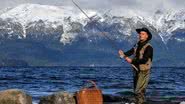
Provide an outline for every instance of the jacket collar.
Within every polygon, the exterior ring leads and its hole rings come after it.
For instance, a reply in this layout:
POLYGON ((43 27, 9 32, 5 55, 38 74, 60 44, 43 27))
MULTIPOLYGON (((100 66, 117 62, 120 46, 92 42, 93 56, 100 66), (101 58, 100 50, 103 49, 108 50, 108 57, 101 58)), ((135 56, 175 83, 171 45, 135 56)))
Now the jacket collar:
POLYGON ((137 43, 138 47, 142 47, 148 43, 150 41, 146 41, 142 42, 140 41, 137 43))

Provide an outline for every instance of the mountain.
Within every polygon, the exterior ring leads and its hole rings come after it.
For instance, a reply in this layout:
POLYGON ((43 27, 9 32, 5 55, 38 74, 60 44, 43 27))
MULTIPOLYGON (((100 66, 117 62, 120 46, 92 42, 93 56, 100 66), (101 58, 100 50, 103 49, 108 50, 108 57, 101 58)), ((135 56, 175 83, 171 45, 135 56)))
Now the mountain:
MULTIPOLYGON (((7 62, 5 63, 12 62, 14 63, 12 65, 16 65, 16 61, 20 63, 25 63, 22 65, 39 66, 59 66, 63 65, 67 66, 71 65, 84 66, 94 65, 101 66, 117 66, 124 65, 118 57, 117 52, 112 46, 112 43, 100 32, 104 32, 117 46, 116 48, 127 50, 133 46, 137 41, 137 34, 135 30, 137 28, 146 27, 152 32, 153 36, 152 44, 154 48, 154 66, 185 66, 185 58, 182 54, 183 51, 185 51, 185 10, 175 11, 165 11, 157 10, 150 18, 141 16, 133 13, 133 16, 115 16, 110 13, 103 14, 96 11, 90 10, 85 10, 92 21, 89 21, 77 8, 73 7, 62 6, 62 7, 48 5, 30 4, 23 4, 14 8, 2 10, 0 17, 0 63, 7 62)), ((7 67, 8 66, 12 64, 7 64, 7 67)), ((0 64, 5 66, 6 64, 0 64)))

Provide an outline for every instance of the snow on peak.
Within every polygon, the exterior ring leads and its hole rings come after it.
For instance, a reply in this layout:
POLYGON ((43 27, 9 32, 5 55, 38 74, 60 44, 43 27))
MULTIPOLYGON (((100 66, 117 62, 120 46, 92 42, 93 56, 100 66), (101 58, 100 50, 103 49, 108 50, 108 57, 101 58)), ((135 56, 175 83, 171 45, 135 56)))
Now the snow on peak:
MULTIPOLYGON (((9 18, 13 18, 22 24, 25 25, 29 22, 32 21, 36 21, 40 20, 54 22, 58 21, 59 22, 63 22, 61 21, 65 18, 63 17, 72 17, 72 19, 78 19, 76 18, 82 19, 86 18, 81 12, 75 11, 77 10, 73 7, 69 7, 65 6, 66 7, 59 6, 61 7, 48 5, 32 4, 22 4, 12 9, 7 12, 0 15, 0 17, 4 19, 9 18)), ((97 12, 88 10, 87 13, 90 16, 92 16, 96 14, 96 13, 97 12)))
MULTIPOLYGON (((0 18, 5 19, 11 19, 12 21, 20 23, 22 25, 24 30, 22 31, 26 32, 26 27, 30 27, 26 25, 30 24, 28 23, 35 22, 41 20, 48 26, 53 26, 51 27, 56 28, 57 26, 62 24, 64 28, 64 33, 66 29, 67 30, 68 30, 67 23, 65 23, 65 20, 69 18, 70 18, 70 22, 77 21, 83 24, 87 22, 87 17, 85 17, 83 13, 74 7, 64 6, 53 6, 49 5, 31 4, 21 4, 16 7, 1 14, 0 13, 0 18)), ((95 11, 90 10, 86 10, 86 12, 90 17, 97 14, 95 11)), ((24 33, 23 36, 26 37, 26 33, 24 33)))
POLYGON ((21 5, 20 5, 9 11, 1 15, 0 17, 5 19, 8 18, 12 18, 17 21, 21 23, 22 25, 26 25, 28 22, 33 21, 37 21, 41 19, 41 20, 50 21, 55 21, 59 20, 64 16, 61 16, 65 14, 63 10, 54 6, 43 5, 35 4, 23 4, 21 5))
POLYGON ((155 12, 153 19, 154 20, 152 24, 154 25, 154 26, 158 31, 160 36, 163 38, 164 42, 164 43, 168 43, 167 42, 171 37, 173 35, 172 32, 178 29, 185 29, 185 10, 175 11, 170 10, 164 11, 159 10, 155 12))

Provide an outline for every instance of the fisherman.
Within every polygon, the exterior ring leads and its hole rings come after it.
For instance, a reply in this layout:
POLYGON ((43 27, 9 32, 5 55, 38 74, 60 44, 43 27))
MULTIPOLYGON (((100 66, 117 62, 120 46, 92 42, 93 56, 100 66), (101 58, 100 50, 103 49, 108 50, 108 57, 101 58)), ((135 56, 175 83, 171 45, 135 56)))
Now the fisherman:
POLYGON ((135 97, 136 104, 144 104, 145 100, 145 92, 149 81, 151 65, 152 63, 153 53, 153 49, 150 43, 148 42, 152 39, 152 35, 150 31, 146 28, 138 28, 140 29, 136 29, 136 31, 139 35, 139 42, 132 48, 126 52, 124 52, 121 50, 118 52, 121 58, 124 58, 126 61, 136 67, 134 69, 134 73, 133 77, 134 86, 134 92, 136 96, 135 97), (134 55, 134 58, 130 58, 128 57, 132 55, 134 55), (137 69, 139 70, 136 70, 137 69))

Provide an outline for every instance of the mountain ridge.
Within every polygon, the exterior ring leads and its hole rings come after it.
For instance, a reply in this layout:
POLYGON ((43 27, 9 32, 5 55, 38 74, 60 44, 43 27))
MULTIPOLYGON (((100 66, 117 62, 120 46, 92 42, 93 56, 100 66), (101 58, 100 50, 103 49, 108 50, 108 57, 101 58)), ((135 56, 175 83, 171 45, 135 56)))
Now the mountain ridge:
MULTIPOLYGON (((137 41, 138 36, 135 30, 137 28, 146 27, 152 32, 153 36, 152 44, 155 50, 155 56, 154 61, 155 65, 160 64, 162 65, 165 64, 164 60, 169 60, 170 63, 174 63, 174 65, 178 65, 178 60, 182 61, 180 65, 185 65, 184 61, 185 57, 181 55, 185 48, 185 36, 184 38, 185 30, 185 15, 183 10, 174 12, 170 12, 156 11, 152 17, 148 18, 135 14, 133 14, 133 17, 119 16, 115 16, 108 13, 102 14, 97 11, 89 10, 85 10, 92 20, 93 21, 89 21, 80 11, 73 7, 60 7, 47 5, 33 4, 23 4, 14 8, 8 9, 4 12, 0 14, 0 38, 1 46, 4 45, 0 50, 2 55, 7 56, 2 59, 5 60, 21 60, 30 65, 85 65, 108 65, 120 65, 120 61, 115 58, 117 52, 115 50, 111 50, 111 45, 102 34, 101 36, 99 32, 105 32, 120 48, 126 50, 133 46, 137 41), (42 53, 41 49, 46 51, 43 55, 37 53, 42 53), (54 53, 62 57, 52 56, 54 53), (15 48, 12 53, 12 45, 15 48), (20 52, 15 50, 20 48, 20 52), (25 59, 22 57, 28 57, 25 59), (32 50, 28 49, 31 47, 32 50), (39 64, 35 63, 38 61, 39 64), (22 52, 22 55, 19 54, 22 52)), ((165 65, 170 65, 167 61, 165 65)))

